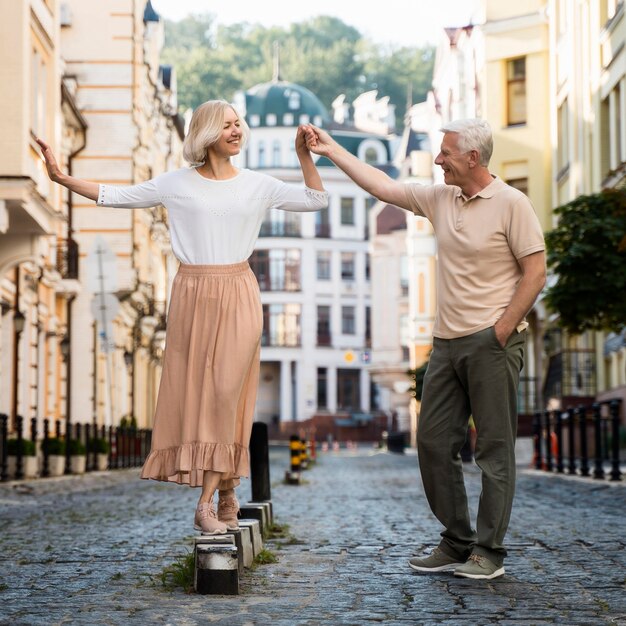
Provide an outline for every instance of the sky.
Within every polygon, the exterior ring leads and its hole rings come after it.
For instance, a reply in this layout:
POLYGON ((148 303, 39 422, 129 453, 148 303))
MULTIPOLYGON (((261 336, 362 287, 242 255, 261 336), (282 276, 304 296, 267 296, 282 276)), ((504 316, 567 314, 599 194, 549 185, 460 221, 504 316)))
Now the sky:
POLYGON ((211 13, 217 16, 217 23, 226 25, 238 22, 258 23, 264 26, 287 26, 291 23, 307 20, 318 15, 328 15, 336 17, 360 31, 363 35, 380 44, 392 44, 400 46, 420 46, 437 42, 444 27, 461 26, 482 22, 480 12, 476 9, 479 0, 385 0, 381 3, 370 0, 316 0, 312 2, 276 0, 151 0, 153 8, 164 18, 178 20, 191 13, 211 13))

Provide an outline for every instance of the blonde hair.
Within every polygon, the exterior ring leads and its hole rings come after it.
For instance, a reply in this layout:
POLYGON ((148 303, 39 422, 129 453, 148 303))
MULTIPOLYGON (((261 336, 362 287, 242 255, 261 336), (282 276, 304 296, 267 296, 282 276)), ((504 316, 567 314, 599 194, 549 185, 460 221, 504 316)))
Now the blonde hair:
POLYGON ((491 127, 486 120, 478 118, 464 119, 453 121, 444 126, 440 130, 445 133, 449 132, 454 133, 458 133, 458 148, 463 153, 472 150, 478 150, 480 165, 487 167, 489 163, 493 150, 493 143, 491 127))
POLYGON ((207 149, 219 141, 224 127, 225 111, 229 108, 233 110, 238 117, 242 136, 241 141, 241 149, 245 144, 249 135, 249 128, 245 121, 231 104, 222 100, 210 100, 201 105, 193 112, 188 131, 183 144, 183 157, 191 165, 202 165, 206 160, 207 149))

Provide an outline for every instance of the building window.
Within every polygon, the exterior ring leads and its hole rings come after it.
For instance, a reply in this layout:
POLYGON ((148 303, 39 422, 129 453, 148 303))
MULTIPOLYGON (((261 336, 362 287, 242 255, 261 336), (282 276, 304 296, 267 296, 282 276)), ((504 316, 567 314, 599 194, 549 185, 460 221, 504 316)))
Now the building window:
POLYGON ((355 280, 355 254, 350 252, 341 252, 341 276, 342 280, 355 280))
POLYGON ((261 291, 285 291, 292 292, 301 290, 300 269, 300 249, 275 249, 273 250, 254 250, 250 258, 250 265, 256 277, 261 291))
POLYGON ((33 50, 32 61, 31 92, 31 128, 33 133, 37 136, 45 137, 47 133, 46 125, 47 103, 47 68, 46 64, 37 50, 33 50))
POLYGON ((327 398, 327 368, 317 368, 317 405, 318 409, 325 409, 328 407, 327 398))
POLYGON ((317 280, 331 280, 331 265, 332 253, 329 251, 318 251, 317 256, 317 280))
POLYGON ((356 331, 355 328, 355 306, 342 306, 342 333, 349 335, 354 335, 356 331))
POLYGON ((507 122, 508 126, 525 124, 527 120, 526 93, 526 58, 523 57, 507 61, 507 122))
POLYGON ((520 191, 526 195, 528 195, 528 178, 525 177, 521 178, 514 178, 504 181, 509 185, 520 191))
POLYGON ((400 292, 402 296, 408 296, 409 288, 409 274, 408 269, 409 265, 407 255, 400 256, 400 292))
POLYGON ((330 238, 329 208, 327 208, 316 212, 315 214, 316 226, 316 237, 323 238, 330 238))
POLYGON ((275 126, 277 122, 277 119, 276 115, 272 113, 268 113, 266 116, 266 122, 267 126, 275 126))
POLYGON ((310 118, 309 115, 305 114, 301 114, 299 118, 299 123, 302 124, 307 124, 310 122, 310 118))
POLYGON ((301 341, 300 320, 301 315, 300 304, 263 304, 263 319, 262 346, 273 347, 295 347, 300 346, 301 341))
POLYGON ((371 307, 366 305, 365 310, 365 347, 371 348, 371 307))
POLYGON ((249 121, 249 125, 252 127, 258 127, 260 124, 260 117, 258 114, 254 114, 250 116, 249 121))
POLYGON ((565 99, 557 111, 557 130, 558 134, 557 141, 557 178, 559 178, 567 171, 569 164, 569 112, 568 99, 565 99))
POLYGON ((331 332, 330 327, 331 307, 327 305, 319 305, 317 308, 317 346, 331 346, 331 332))
POLYGON ((360 374, 359 370, 353 369, 345 369, 339 368, 337 371, 337 408, 342 410, 353 411, 358 411, 360 408, 360 374))
POLYGON ((258 152, 258 168, 262 168, 266 166, 266 154, 264 141, 259 143, 258 152))
POLYGON ((354 207, 355 199, 352 197, 341 197, 341 225, 354 225, 355 221, 354 211, 354 207))
POLYGON ((274 140, 272 147, 272 163, 273 167, 279 167, 281 163, 281 145, 279 140, 274 140))
POLYGON ((365 277, 366 281, 370 281, 370 255, 367 251, 365 254, 365 277))
POLYGON ((283 116, 283 125, 286 126, 292 126, 294 123, 294 115, 291 113, 285 113, 283 116))
POLYGON ((268 212, 267 216, 262 224, 259 235, 262 237, 301 237, 301 228, 300 215, 296 212, 282 211, 277 209, 273 209, 268 212))
POLYGON ((365 161, 367 164, 374 165, 378 163, 378 153, 376 149, 372 147, 368 147, 365 152, 365 161))

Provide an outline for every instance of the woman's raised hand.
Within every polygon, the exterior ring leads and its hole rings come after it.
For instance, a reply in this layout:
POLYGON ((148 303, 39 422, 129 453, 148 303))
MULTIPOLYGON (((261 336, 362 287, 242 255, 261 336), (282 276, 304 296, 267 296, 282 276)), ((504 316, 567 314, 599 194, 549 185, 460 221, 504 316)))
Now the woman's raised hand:
POLYGON ((40 138, 36 138, 36 143, 40 146, 49 178, 55 182, 61 182, 62 174, 52 150, 49 145, 40 138))
POLYGON ((306 144, 308 149, 313 153, 324 156, 329 156, 331 153, 335 143, 328 133, 320 128, 311 124, 307 124, 305 127, 306 144))

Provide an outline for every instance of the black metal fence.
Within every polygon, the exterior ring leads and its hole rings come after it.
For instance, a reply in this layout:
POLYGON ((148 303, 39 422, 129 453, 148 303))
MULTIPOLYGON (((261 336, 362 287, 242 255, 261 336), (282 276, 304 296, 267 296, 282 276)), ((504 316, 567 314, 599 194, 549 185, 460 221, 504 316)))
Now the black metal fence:
POLYGON ((151 440, 151 430, 131 427, 108 427, 77 423, 71 425, 68 433, 64 431, 64 421, 44 419, 42 431, 38 431, 38 418, 30 419, 29 433, 25 433, 25 419, 21 416, 16 416, 15 433, 9 437, 8 428, 8 416, 0 413, 0 481, 19 480, 28 477, 47 477, 55 475, 79 473, 107 469, 129 468, 141 466, 150 450, 151 440), (25 472, 29 459, 35 459, 35 471, 25 472), (81 459, 79 463, 74 462, 75 458, 81 459))
POLYGON ((533 462, 535 469, 603 479, 608 475, 611 481, 621 481, 620 455, 621 431, 620 409, 621 399, 616 399, 587 406, 542 412, 537 412, 534 417, 533 427, 534 455, 533 462))

